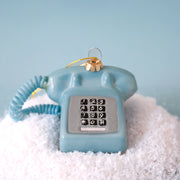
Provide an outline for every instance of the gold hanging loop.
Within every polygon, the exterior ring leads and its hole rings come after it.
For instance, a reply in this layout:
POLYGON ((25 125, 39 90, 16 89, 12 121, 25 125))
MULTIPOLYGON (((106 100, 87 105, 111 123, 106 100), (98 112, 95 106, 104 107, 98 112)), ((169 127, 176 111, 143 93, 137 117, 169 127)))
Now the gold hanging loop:
POLYGON ((87 60, 86 63, 81 64, 80 66, 85 66, 86 70, 89 71, 93 72, 98 71, 100 71, 103 67, 103 65, 100 59, 102 58, 102 54, 100 50, 101 49, 95 48, 91 48, 88 53, 88 55, 95 54, 97 54, 98 57, 89 56, 89 57, 79 59, 72 62, 65 67, 67 68, 73 64, 84 60, 87 60))

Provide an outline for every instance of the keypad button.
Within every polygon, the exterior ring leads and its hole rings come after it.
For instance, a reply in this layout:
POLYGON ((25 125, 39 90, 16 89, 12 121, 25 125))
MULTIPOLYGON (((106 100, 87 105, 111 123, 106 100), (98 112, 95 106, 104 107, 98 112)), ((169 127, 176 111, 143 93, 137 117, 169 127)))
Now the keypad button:
POLYGON ((106 113, 99 113, 99 118, 102 118, 100 119, 105 118, 106 118, 106 113))
POLYGON ((90 106, 90 111, 97 111, 97 106, 90 106))
POLYGON ((88 110, 87 106, 80 106, 80 110, 83 111, 88 111, 88 110))
POLYGON ((91 104, 97 104, 97 100, 95 98, 91 98, 90 101, 91 104))
POLYGON ((90 113, 90 118, 97 118, 97 113, 90 113))
POLYGON ((88 118, 88 113, 81 113, 81 118, 88 118))
POLYGON ((105 126, 106 124, 106 120, 105 119, 101 119, 100 121, 99 119, 99 125, 101 126, 105 126))
POLYGON ((88 125, 88 120, 86 119, 82 119, 81 122, 82 125, 88 125))
POLYGON ((86 99, 81 99, 81 100, 80 104, 83 105, 87 105, 88 104, 88 100, 86 99))
POLYGON ((105 99, 98 99, 98 104, 100 105, 104 105, 105 103, 105 99))
POLYGON ((105 106, 98 106, 98 110, 101 111, 105 111, 105 106))
POLYGON ((97 120, 93 119, 90 120, 90 125, 97 125, 97 120))

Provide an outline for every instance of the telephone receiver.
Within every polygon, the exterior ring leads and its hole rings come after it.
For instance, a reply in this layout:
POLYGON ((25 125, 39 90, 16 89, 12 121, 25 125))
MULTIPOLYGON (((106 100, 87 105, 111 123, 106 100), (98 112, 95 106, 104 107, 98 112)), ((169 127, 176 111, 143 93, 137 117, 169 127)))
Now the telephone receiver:
POLYGON ((60 69, 52 73, 48 76, 36 76, 31 80, 30 80, 17 90, 16 94, 10 103, 9 112, 13 120, 18 121, 22 121, 31 113, 38 113, 55 114, 61 117, 60 134, 60 140, 59 147, 61 151, 66 152, 74 151, 75 150, 85 152, 89 151, 98 152, 98 151, 105 152, 112 152, 125 151, 127 147, 126 124, 124 114, 124 108, 123 103, 136 92, 137 88, 135 77, 129 72, 121 68, 109 66, 104 66, 102 70, 94 72, 88 71, 83 67, 79 66, 60 69), (58 105, 46 104, 38 105, 23 109, 23 105, 27 99, 38 87, 45 90, 50 99, 58 103, 58 105))

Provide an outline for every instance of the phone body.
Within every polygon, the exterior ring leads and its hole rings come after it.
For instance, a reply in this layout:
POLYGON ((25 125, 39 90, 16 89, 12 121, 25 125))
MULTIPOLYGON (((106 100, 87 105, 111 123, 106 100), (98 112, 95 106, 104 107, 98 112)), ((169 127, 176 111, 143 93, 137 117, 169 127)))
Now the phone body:
POLYGON ((110 66, 106 66, 101 70, 97 72, 86 71, 84 67, 77 66, 58 70, 48 76, 48 81, 46 86, 46 90, 49 97, 61 106, 61 117, 60 130, 59 147, 62 152, 80 151, 85 152, 91 151, 96 152, 111 152, 113 153, 126 150, 127 146, 127 141, 126 124, 124 112, 124 101, 134 94, 137 89, 136 81, 133 75, 129 72, 120 68, 110 66))

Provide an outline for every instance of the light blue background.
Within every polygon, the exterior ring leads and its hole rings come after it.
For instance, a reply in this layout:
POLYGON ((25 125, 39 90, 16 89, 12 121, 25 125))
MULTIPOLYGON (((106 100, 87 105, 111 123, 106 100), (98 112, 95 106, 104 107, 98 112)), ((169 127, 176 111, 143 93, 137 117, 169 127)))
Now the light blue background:
POLYGON ((137 92, 147 96, 152 96, 156 98, 158 103, 164 106, 171 113, 180 116, 180 32, 180 1, 159 1, 155 0, 147 1, 108 1, 104 0, 78 1, 7 1, 0 0, 0 7, 0 85, 0 114, 2 116, 17 88, 35 75, 47 75, 56 69, 65 67, 70 62, 79 58, 87 57, 87 52, 90 47, 99 47, 103 53, 103 64, 121 67, 130 70, 136 77, 139 89, 137 92))

